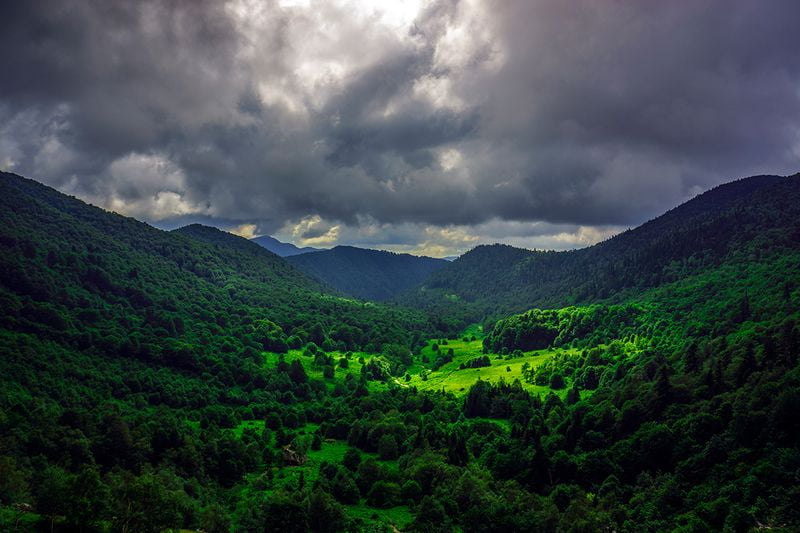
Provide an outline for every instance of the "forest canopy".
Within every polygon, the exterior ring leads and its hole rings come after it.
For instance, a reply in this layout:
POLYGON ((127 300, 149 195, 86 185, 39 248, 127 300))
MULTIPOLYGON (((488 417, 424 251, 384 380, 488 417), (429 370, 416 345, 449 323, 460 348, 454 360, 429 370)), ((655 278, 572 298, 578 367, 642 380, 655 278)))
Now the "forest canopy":
POLYGON ((0 175, 0 528, 23 531, 162 531, 180 528, 209 531, 636 531, 794 531, 800 523, 797 481, 800 469, 800 211, 799 178, 759 178, 716 189, 635 230, 585 250, 561 254, 485 246, 440 269, 398 303, 378 303, 344 297, 253 242, 198 224, 170 233, 90 206, 20 176, 0 175))

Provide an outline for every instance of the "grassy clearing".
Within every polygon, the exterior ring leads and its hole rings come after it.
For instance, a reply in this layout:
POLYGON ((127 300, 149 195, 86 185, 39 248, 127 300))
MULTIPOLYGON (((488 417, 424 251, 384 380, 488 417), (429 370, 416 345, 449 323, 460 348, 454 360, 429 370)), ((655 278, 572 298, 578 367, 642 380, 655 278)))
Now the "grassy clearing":
POLYGON ((439 339, 432 340, 422 349, 421 354, 409 369, 411 381, 399 380, 405 385, 414 386, 421 390, 433 390, 451 392, 457 395, 463 395, 479 379, 495 383, 501 380, 509 382, 519 379, 525 389, 533 393, 544 394, 551 392, 549 387, 530 384, 523 380, 522 366, 526 363, 533 369, 560 353, 577 354, 578 350, 542 350, 527 352, 520 358, 506 359, 498 354, 484 354, 481 339, 464 341, 463 337, 471 338, 482 332, 475 325, 459 339, 448 339, 446 344, 441 343, 439 339), (484 355, 488 355, 492 366, 460 369, 460 366, 484 355), (453 350, 453 360, 445 364, 437 370, 430 370, 439 354, 446 354, 453 350), (438 344, 438 352, 433 349, 433 344, 438 344), (426 379, 422 378, 427 373, 426 379))
POLYGON ((265 425, 265 420, 243 420, 240 424, 233 428, 234 435, 240 439, 245 429, 252 429, 256 430, 259 434, 263 432, 265 425))
MULTIPOLYGON (((340 360, 346 356, 343 352, 336 351, 328 352, 334 361, 334 378, 325 378, 323 374, 324 370, 322 366, 314 364, 313 357, 305 356, 302 350, 290 350, 284 356, 286 362, 289 363, 294 360, 298 360, 302 363, 307 375, 312 379, 324 381, 327 385, 329 389, 333 389, 338 381, 343 381, 348 374, 352 374, 356 378, 360 378, 362 365, 358 360, 362 359, 366 362, 375 355, 362 352, 352 352, 351 356, 348 360, 348 368, 342 368, 338 365, 340 360)), ((265 359, 264 365, 268 368, 275 368, 280 358, 280 354, 269 352, 262 352, 265 359)))
POLYGON ((300 466, 287 466, 274 469, 275 475, 275 488, 284 488, 288 490, 296 490, 299 486, 301 474, 305 483, 311 485, 319 476, 319 468, 324 462, 340 464, 349 446, 345 441, 325 441, 320 450, 309 450, 307 462, 300 466))
MULTIPOLYGON (((509 382, 519 379, 525 389, 532 393, 545 395, 553 391, 548 387, 530 384, 523 380, 522 367, 526 363, 533 369, 560 353, 575 354, 576 350, 563 349, 559 350, 541 350, 528 352, 522 357, 507 360, 497 354, 483 354, 482 339, 484 334, 480 325, 475 324, 468 327, 458 339, 447 339, 445 345, 442 339, 430 339, 406 371, 411 378, 408 382, 401 376, 394 381, 402 386, 414 386, 421 390, 430 390, 450 392, 460 396, 466 393, 478 379, 495 383, 501 380, 509 382), (485 367, 460 369, 461 364, 467 365, 473 359, 488 355, 492 366, 485 367), (453 353, 453 359, 436 370, 431 370, 439 354, 448 354, 451 349, 453 353), (433 349, 434 344, 438 345, 438 350, 433 349)), ((310 378, 324 381, 330 390, 350 373, 356 379, 360 378, 362 365, 359 360, 367 361, 378 354, 354 352, 348 360, 348 368, 340 368, 338 362, 341 358, 345 357, 344 353, 336 351, 328 353, 336 361, 334 378, 325 379, 322 366, 315 365, 312 358, 304 355, 302 350, 290 350, 284 357, 287 363, 297 359, 301 362, 310 378)), ((265 364, 268 368, 274 368, 277 364, 280 356, 276 353, 264 352, 265 364)), ((369 389, 379 388, 385 385, 375 381, 369 381, 369 389)), ((254 422, 257 429, 263 429, 263 422, 257 421, 261 426, 254 422)), ((566 391, 554 391, 562 396, 566 391)), ((237 435, 244 429, 239 427, 237 435)))
MULTIPOLYGON (((325 439, 319 450, 308 449, 307 454, 307 460, 303 465, 282 467, 276 471, 276 479, 284 480, 280 483, 276 484, 276 488, 282 486, 289 488, 296 487, 302 471, 305 482, 312 482, 316 480, 319 474, 319 467, 324 463, 341 464, 345 454, 350 446, 343 440, 325 439)), ((377 461, 382 466, 395 472, 399 469, 397 460, 383 460, 375 453, 368 453, 355 448, 362 457, 362 461, 371 458, 377 461)), ((298 434, 313 435, 319 428, 319 424, 309 423, 298 429, 298 434)), ((239 427, 245 426, 252 422, 260 421, 245 421, 239 427)))
POLYGON ((400 506, 387 509, 376 509, 362 504, 357 506, 347 506, 347 513, 352 518, 361 519, 368 523, 379 523, 384 524, 390 527, 393 526, 402 531, 413 521, 414 515, 407 506, 400 506))
MULTIPOLYGON (((320 450, 308 450, 307 461, 300 466, 273 467, 274 481, 273 488, 266 492, 282 489, 291 491, 297 489, 301 482, 308 486, 313 485, 319 476, 320 467, 324 463, 341 464, 345 454, 350 447, 346 441, 334 440, 324 440, 320 450)), ((393 525, 401 529, 408 525, 414 518, 407 506, 400 506, 387 509, 380 509, 368 507, 363 500, 357 505, 345 505, 346 512, 352 518, 358 518, 371 523, 378 522, 388 525, 393 525)), ((363 460, 373 458, 381 465, 391 470, 397 471, 398 465, 396 460, 386 461, 378 459, 377 454, 367 453, 359 451, 363 460)), ((306 433, 311 433, 317 428, 312 424, 305 426, 306 433)))

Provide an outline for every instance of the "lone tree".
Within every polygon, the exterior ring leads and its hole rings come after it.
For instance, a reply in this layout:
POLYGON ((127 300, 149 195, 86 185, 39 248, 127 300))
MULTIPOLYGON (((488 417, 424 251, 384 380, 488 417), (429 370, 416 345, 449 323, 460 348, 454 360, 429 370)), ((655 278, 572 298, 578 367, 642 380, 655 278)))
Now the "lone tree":
POLYGON ((290 363, 289 370, 289 377, 295 384, 299 384, 306 383, 308 379, 307 375, 302 364, 299 360, 295 359, 290 363))

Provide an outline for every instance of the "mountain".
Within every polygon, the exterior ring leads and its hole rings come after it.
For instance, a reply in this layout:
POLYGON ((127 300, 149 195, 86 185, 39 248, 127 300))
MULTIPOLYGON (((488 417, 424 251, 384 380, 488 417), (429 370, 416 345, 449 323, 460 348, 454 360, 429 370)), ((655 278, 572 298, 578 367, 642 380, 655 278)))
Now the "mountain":
POLYGON ((311 252, 320 251, 320 249, 309 247, 298 247, 291 243, 284 243, 273 237, 265 235, 251 239, 251 241, 276 254, 281 257, 287 257, 311 252))
MULTIPOLYGON (((11 503, 37 501, 36 512, 24 520, 57 521, 58 530, 80 530, 103 514, 107 530, 159 531, 182 521, 180 512, 195 513, 214 492, 235 486, 243 475, 275 460, 271 440, 260 440, 247 447, 230 430, 243 420, 263 419, 268 412, 307 420, 305 410, 293 407, 320 397, 326 390, 321 368, 334 360, 324 352, 386 349, 380 368, 386 369, 434 331, 422 313, 341 298, 273 253, 245 239, 197 224, 170 233, 90 205, 27 178, 0 172, 0 529, 7 529, 11 503), (308 360, 308 373, 321 379, 312 382, 298 360, 306 347, 321 358, 308 360), (289 352, 292 359, 276 366, 275 356, 289 352), (200 492, 184 493, 184 483, 195 483, 200 492), (63 505, 46 499, 44 487, 52 493, 63 505), (87 515, 72 512, 81 505, 89 505, 87 515), (152 496, 134 496, 137 490, 151 491, 152 496), (264 350, 274 353, 270 366, 264 350), (154 515, 163 527, 148 521, 154 515), (167 515, 157 513, 173 505, 167 515)), ((367 389, 358 379, 359 363, 350 371, 340 369, 339 395, 367 389)), ((310 413, 325 411, 316 403, 310 413)), ((20 531, 37 530, 22 523, 20 531)))
MULTIPOLYGON (((20 176, 0 173, 0 531, 528 531, 534 523, 543 531, 798 531, 797 480, 800 475, 800 216, 797 178, 758 177, 719 187, 636 229, 583 251, 544 254, 498 245, 477 248, 431 274, 431 280, 403 295, 431 312, 345 298, 280 257, 250 241, 210 227, 193 225, 169 232, 91 206, 20 176), (502 316, 503 309, 537 304, 559 306, 502 316), (454 328, 474 316, 493 318, 458 331, 454 328)), ((354 262, 392 267, 409 259, 344 248, 342 268, 356 278, 354 262)))
POLYGON ((321 280, 344 293, 363 299, 380 301, 389 299, 408 289, 421 283, 433 273, 447 265, 447 260, 346 246, 338 246, 330 250, 307 253, 290 257, 288 261, 304 272, 321 280))
POLYGON ((796 248, 800 240, 800 174, 791 177, 759 176, 743 179, 716 187, 640 226, 588 248, 563 252, 522 250, 505 245, 478 246, 432 275, 423 285, 400 296, 398 301, 407 305, 441 310, 457 308, 466 322, 488 316, 496 318, 535 307, 550 308, 600 301, 620 301, 646 290, 732 262, 749 260, 744 254, 752 253, 763 259, 767 244, 774 249, 796 248))
MULTIPOLYGON (((208 227, 193 225, 171 232, 161 231, 141 222, 96 208, 31 180, 7 173, 0 174, 0 298, 3 302, 3 324, 10 329, 36 332, 39 336, 72 346, 84 346, 93 330, 92 340, 103 339, 101 353, 145 350, 144 339, 160 344, 152 335, 162 335, 178 342, 196 342, 196 336, 224 325, 229 332, 251 330, 254 317, 274 322, 273 340, 301 346, 311 338, 316 342, 357 348, 378 341, 407 343, 409 334, 403 323, 415 330, 423 325, 424 318, 402 310, 377 307, 369 310, 334 295, 322 284, 271 252, 243 238, 208 227), (354 337, 348 328, 356 328, 361 336, 354 337)), ((215 340, 197 351, 190 366, 199 370, 213 365, 215 340)), ((242 338, 231 342, 242 350, 249 340, 242 338)))

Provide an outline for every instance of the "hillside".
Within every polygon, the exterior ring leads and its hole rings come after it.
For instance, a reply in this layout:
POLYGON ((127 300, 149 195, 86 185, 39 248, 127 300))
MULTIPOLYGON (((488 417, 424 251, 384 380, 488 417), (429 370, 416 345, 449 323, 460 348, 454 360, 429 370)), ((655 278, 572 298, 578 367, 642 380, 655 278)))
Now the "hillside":
POLYGON ((433 275, 458 267, 463 296, 429 287, 417 294, 445 296, 431 301, 440 308, 431 318, 411 309, 343 298, 255 242, 197 224, 169 232, 91 206, 22 177, 3 173, 0 177, 0 529, 29 532, 201 530, 222 533, 234 531, 529 531, 532 523, 543 531, 796 531, 800 520, 796 501, 800 459, 800 252, 796 177, 746 180, 711 191, 648 224, 578 253, 539 253, 502 246, 479 247, 433 275), (527 293, 545 303, 573 297, 568 283, 577 282, 598 302, 507 314, 452 334, 453 326, 473 315, 505 306, 481 287, 488 284, 515 306, 525 305, 517 284, 532 272, 549 283, 527 293), (598 278, 593 286, 575 269, 594 253, 598 278))
POLYGON ((649 289, 732 262, 750 259, 743 256, 744 245, 758 254, 756 243, 768 242, 772 246, 794 248, 800 241, 800 175, 790 177, 762 176, 747 178, 716 187, 651 221, 589 248, 563 252, 547 252, 523 250, 504 245, 479 246, 432 275, 423 285, 399 297, 398 301, 409 305, 461 312, 465 321, 502 316, 534 307, 555 307, 600 301, 620 301, 649 289))
POLYGON ((285 243, 271 236, 266 235, 251 239, 251 241, 281 257, 287 257, 310 252, 320 251, 320 249, 311 247, 298 247, 291 243, 285 243))
MULTIPOLYGON (((5 310, 29 308, 32 315, 62 315, 65 331, 80 330, 98 323, 112 331, 140 316, 142 323, 133 322, 133 327, 156 327, 180 315, 186 330, 195 324, 205 329, 203 323, 215 319, 230 328, 246 327, 255 317, 275 321, 288 339, 296 329, 302 335, 320 327, 325 333, 318 340, 332 339, 336 324, 352 319, 352 327, 371 329, 375 326, 375 312, 325 293, 322 285, 293 267, 277 256, 246 240, 211 228, 192 226, 173 232, 163 232, 143 223, 96 208, 32 181, 8 174, 2 174, 2 211, 2 287, 7 299, 5 310), (242 313, 251 307, 259 310, 249 316, 242 313)), ((398 318, 393 310, 383 326, 392 329, 398 318)), ((386 339, 401 340, 408 335, 397 330, 386 339)), ((63 340, 65 332, 57 334, 63 340)))
MULTIPOLYGON (((286 406, 318 397, 320 389, 287 367, 279 371, 264 365, 264 350, 279 353, 308 346, 328 350, 386 350, 385 364, 392 364, 391 353, 403 353, 433 331, 424 316, 411 311, 355 302, 327 292, 322 285, 255 243, 211 228, 194 225, 170 233, 89 205, 29 179, 3 172, 0 176, 0 506, 0 529, 9 523, 4 504, 37 500, 39 513, 51 512, 58 525, 68 514, 67 525, 82 528, 111 505, 118 505, 113 530, 160 531, 154 524, 208 500, 213 491, 232 486, 260 462, 271 444, 262 442, 258 452, 245 450, 242 443, 220 429, 269 412, 288 413, 286 406), (86 476, 106 475, 112 469, 118 472, 98 485, 120 493, 155 483, 158 491, 182 478, 209 488, 189 496, 184 491, 160 493, 140 515, 125 517, 126 500, 87 495, 86 476), (61 506, 77 505, 75 496, 91 507, 79 517, 61 506), (43 487, 50 486, 61 503, 45 504, 43 487), (157 468, 160 482, 146 472, 157 468)), ((356 389, 359 380, 353 378, 344 390, 356 389)))
POLYGON ((412 287, 418 285, 447 264, 447 260, 345 246, 338 246, 330 250, 307 253, 290 257, 288 261, 304 272, 321 280, 344 293, 363 299, 380 301, 389 299, 412 287))

